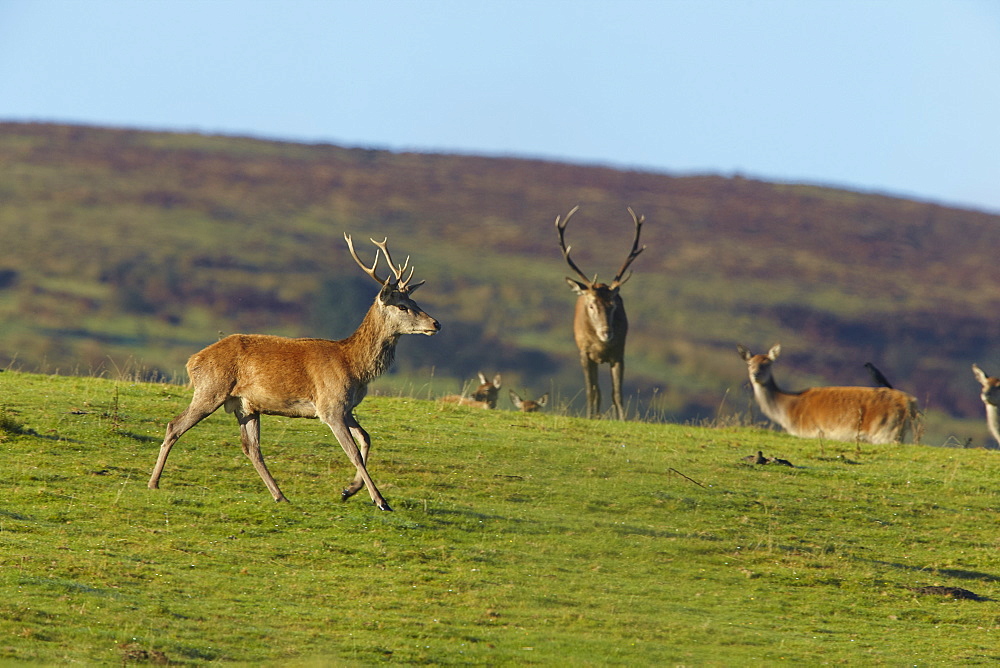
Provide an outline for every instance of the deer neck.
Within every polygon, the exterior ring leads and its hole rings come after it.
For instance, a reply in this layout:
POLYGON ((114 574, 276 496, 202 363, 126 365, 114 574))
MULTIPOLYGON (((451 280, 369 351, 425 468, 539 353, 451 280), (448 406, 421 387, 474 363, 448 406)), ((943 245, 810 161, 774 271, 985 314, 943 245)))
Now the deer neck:
POLYGON ((787 428, 788 413, 789 405, 796 400, 796 396, 783 392, 777 385, 773 377, 768 377, 764 383, 753 381, 752 383, 755 397, 762 412, 771 420, 787 428))
POLYGON ((998 443, 1000 443, 1000 408, 993 404, 984 402, 986 409, 987 424, 991 433, 998 443))
POLYGON ((393 363, 397 343, 400 335, 396 332, 390 330, 381 314, 382 305, 376 300, 355 332, 343 342, 349 353, 346 358, 356 377, 367 383, 382 375, 393 363))

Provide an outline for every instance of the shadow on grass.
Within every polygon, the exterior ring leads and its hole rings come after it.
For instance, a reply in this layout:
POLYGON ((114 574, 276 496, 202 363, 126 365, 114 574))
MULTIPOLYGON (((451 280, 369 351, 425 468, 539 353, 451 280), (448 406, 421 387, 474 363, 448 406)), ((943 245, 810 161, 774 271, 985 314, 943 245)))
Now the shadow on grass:
POLYGON ((116 433, 126 438, 128 438, 141 443, 160 443, 162 439, 156 437, 119 430, 116 433))
POLYGON ((986 582, 1000 582, 1000 576, 982 572, 960 569, 947 569, 920 567, 915 565, 903 564, 879 560, 863 559, 857 558, 858 561, 885 566, 907 571, 928 573, 932 572, 943 576, 967 580, 976 580, 986 582))

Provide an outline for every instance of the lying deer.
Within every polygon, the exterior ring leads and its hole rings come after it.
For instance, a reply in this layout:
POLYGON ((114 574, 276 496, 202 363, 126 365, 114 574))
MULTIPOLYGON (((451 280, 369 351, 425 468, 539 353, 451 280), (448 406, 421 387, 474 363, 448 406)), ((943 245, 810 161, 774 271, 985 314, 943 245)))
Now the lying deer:
POLYGON ((908 430, 915 429, 918 414, 915 398, 901 391, 887 388, 849 387, 824 387, 810 388, 797 393, 788 393, 779 389, 773 376, 772 365, 780 353, 780 345, 773 346, 767 354, 754 355, 744 346, 738 344, 737 349, 747 365, 755 397, 763 413, 794 436, 815 437, 844 441, 866 441, 874 444, 897 443, 906 439, 908 430))
POLYGON ((549 393, 544 394, 536 400, 524 400, 513 390, 509 390, 509 397, 516 410, 527 413, 539 411, 547 405, 549 393))
POLYGON ((977 365, 973 363, 972 370, 981 387, 981 397, 986 409, 987 425, 994 439, 1000 443, 1000 411, 998 407, 1000 403, 1000 378, 987 376, 977 365))
POLYGON ((495 409, 497 405, 498 396, 501 385, 501 376, 499 373, 495 375, 492 381, 489 381, 482 372, 478 373, 480 384, 470 397, 464 394, 460 395, 448 395, 440 398, 440 401, 465 406, 488 409, 495 409))
POLYGON ((195 392, 189 406, 169 423, 148 487, 155 490, 172 446, 186 432, 220 407, 234 414, 240 426, 242 448, 276 501, 287 501, 265 465, 260 448, 260 414, 321 419, 330 429, 357 470, 353 482, 341 493, 344 501, 365 486, 378 509, 391 511, 366 470, 371 440, 352 413, 366 395, 368 384, 388 369, 392 362, 399 337, 405 334, 434 335, 441 326, 410 298, 423 281, 410 285, 414 269, 404 278, 410 259, 400 266, 394 265, 386 245, 388 239, 376 243, 375 260, 370 268, 357 256, 350 235, 344 234, 350 253, 360 268, 382 287, 357 330, 345 340, 333 340, 237 334, 222 339, 190 357, 186 367, 195 392), (376 273, 380 251, 393 274, 382 280, 376 273))

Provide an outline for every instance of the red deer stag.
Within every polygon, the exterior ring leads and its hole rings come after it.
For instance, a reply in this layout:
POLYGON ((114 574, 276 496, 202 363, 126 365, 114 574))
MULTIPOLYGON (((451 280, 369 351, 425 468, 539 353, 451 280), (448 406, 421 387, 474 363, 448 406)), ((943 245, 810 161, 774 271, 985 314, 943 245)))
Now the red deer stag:
POLYGON ((366 470, 371 440, 352 413, 365 396, 368 384, 391 366, 399 337, 404 334, 434 335, 441 326, 411 299, 411 295, 424 281, 410 285, 414 269, 404 278, 410 259, 400 266, 394 266, 385 241, 376 244, 375 259, 370 269, 357 255, 350 236, 344 234, 350 253, 361 269, 381 286, 379 293, 355 333, 343 340, 235 334, 222 339, 190 357, 186 367, 195 392, 189 406, 169 423, 148 487, 155 490, 172 446, 187 431, 222 406, 235 415, 240 427, 242 448, 276 501, 287 501, 266 467, 260 448, 260 414, 321 419, 331 430, 357 471, 355 479, 341 494, 344 501, 366 485, 374 504, 383 511, 391 510, 366 470), (384 256, 392 275, 383 280, 376 273, 380 251, 384 256))
POLYGON ((496 409, 498 397, 501 384, 501 376, 499 373, 495 375, 492 381, 489 381, 482 372, 478 373, 480 384, 472 394, 471 397, 464 395, 449 395, 441 397, 440 401, 465 406, 487 409, 496 409))
POLYGON ((981 386, 981 397, 986 409, 987 426, 995 440, 1000 444, 1000 411, 998 407, 1000 403, 1000 380, 996 377, 989 377, 974 363, 972 369, 975 376, 981 386))
POLYGON ((573 214, 578 210, 578 206, 570 210, 564 219, 556 216, 555 223, 563 256, 569 266, 583 281, 566 278, 569 285, 578 294, 573 324, 574 336, 585 378, 588 418, 596 417, 600 411, 601 395, 597 375, 598 365, 604 363, 611 364, 612 400, 618 420, 625 419, 625 414, 622 402, 622 385, 624 373, 624 354, 628 323, 622 299, 619 293, 620 288, 632 275, 624 275, 629 266, 646 247, 638 247, 644 216, 637 216, 632 209, 628 208, 636 229, 631 251, 610 284, 598 283, 596 275, 592 280, 578 268, 570 256, 571 247, 566 246, 564 236, 565 228, 573 214))
POLYGON ((737 349, 747 365, 755 397, 763 413, 791 434, 800 437, 813 437, 844 441, 863 441, 875 444, 898 443, 905 439, 909 430, 916 431, 917 407, 915 398, 896 389, 859 387, 817 387, 794 393, 783 392, 778 386, 773 376, 772 365, 780 353, 780 345, 773 346, 767 354, 754 355, 744 346, 738 344, 737 349))
POLYGON ((523 399, 513 390, 509 390, 509 397, 516 410, 527 413, 539 411, 547 405, 549 395, 546 393, 536 400, 527 400, 523 399))

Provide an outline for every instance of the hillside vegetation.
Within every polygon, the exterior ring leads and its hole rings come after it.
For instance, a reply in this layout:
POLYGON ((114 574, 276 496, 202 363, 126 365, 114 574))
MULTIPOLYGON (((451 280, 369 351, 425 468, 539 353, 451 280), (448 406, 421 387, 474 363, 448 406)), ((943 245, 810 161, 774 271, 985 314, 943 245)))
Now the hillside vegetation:
POLYGON ((745 371, 734 344, 758 350, 783 343, 779 380, 791 390, 814 384, 868 384, 864 363, 873 362, 930 409, 927 434, 930 440, 987 443, 971 363, 1000 371, 1000 271, 993 255, 1000 244, 1000 216, 879 195, 717 176, 676 176, 529 160, 401 153, 230 137, 5 122, 0 127, 0 222, 6 251, 0 259, 0 365, 31 371, 87 373, 118 369, 182 381, 185 358, 224 333, 246 331, 338 338, 350 334, 375 292, 345 251, 344 231, 359 239, 388 237, 395 253, 412 256, 419 279, 427 279, 418 301, 445 326, 437 338, 404 341, 388 386, 425 396, 457 391, 478 371, 503 373, 506 386, 536 394, 552 390, 559 403, 580 410, 582 382, 570 329, 573 302, 552 221, 577 203, 582 205, 566 234, 581 269, 608 279, 625 258, 632 230, 626 204, 646 216, 643 252, 623 293, 631 324, 626 380, 632 416, 683 422, 746 412, 745 371))
POLYGON ((419 665, 992 665, 998 661, 1000 551, 993 518, 999 510, 996 452, 905 445, 866 447, 795 438, 765 430, 588 420, 557 414, 473 410, 409 397, 372 397, 359 408, 359 418, 374 437, 371 473, 397 512, 379 512, 361 496, 340 504, 338 491, 354 474, 326 427, 315 421, 264 418, 263 448, 269 467, 292 503, 275 504, 240 448, 237 424, 220 410, 178 441, 157 491, 145 488, 166 422, 187 404, 191 390, 176 385, 0 372, 0 587, 0 663, 72 664, 419 665), (759 449, 793 464, 754 466, 743 459, 759 449))

